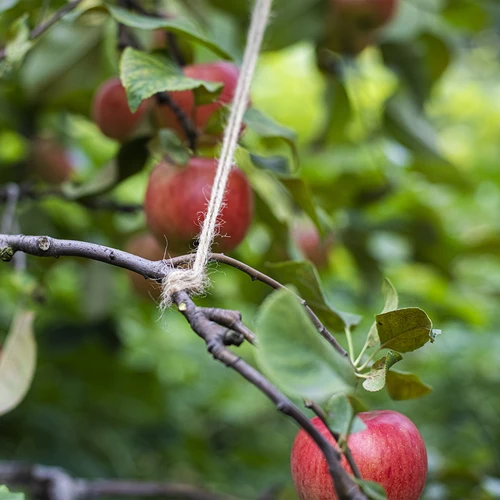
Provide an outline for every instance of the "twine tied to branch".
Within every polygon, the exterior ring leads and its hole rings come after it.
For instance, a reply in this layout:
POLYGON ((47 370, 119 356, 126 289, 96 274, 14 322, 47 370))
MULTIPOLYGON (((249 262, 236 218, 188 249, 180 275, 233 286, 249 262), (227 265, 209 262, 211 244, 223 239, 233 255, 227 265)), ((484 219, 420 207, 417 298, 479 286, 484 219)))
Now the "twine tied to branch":
POLYGON ((162 291, 161 308, 165 309, 171 305, 173 295, 178 292, 185 291, 191 294, 202 294, 207 284, 206 268, 213 240, 217 230, 219 213, 222 206, 227 182, 232 166, 240 131, 250 92, 250 88, 266 27, 270 17, 272 0, 256 0, 254 7, 242 64, 228 121, 224 134, 221 153, 218 164, 209 203, 200 236, 198 246, 193 264, 188 269, 172 269, 167 272, 162 284, 162 291))

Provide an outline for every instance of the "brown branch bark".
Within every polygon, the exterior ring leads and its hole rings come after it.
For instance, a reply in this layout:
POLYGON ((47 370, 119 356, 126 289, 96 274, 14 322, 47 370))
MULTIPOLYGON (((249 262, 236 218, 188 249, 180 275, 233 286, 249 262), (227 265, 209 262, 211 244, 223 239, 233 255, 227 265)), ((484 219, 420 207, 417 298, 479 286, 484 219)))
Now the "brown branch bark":
MULTIPOLYGON (((35 27, 30 33, 29 39, 32 40, 43 34, 46 31, 62 18, 65 14, 69 12, 75 8, 80 4, 82 0, 73 0, 68 3, 56 11, 51 18, 35 27)), ((0 61, 4 58, 6 54, 5 48, 0 48, 0 61)))
MULTIPOLYGON (((50 197, 55 197, 74 202, 79 204, 91 210, 106 210, 124 213, 135 213, 143 208, 143 204, 129 204, 117 202, 109 198, 97 197, 88 197, 77 199, 70 199, 61 189, 57 187, 40 188, 35 186, 31 183, 24 183, 18 185, 18 199, 19 201, 27 199, 32 200, 39 200, 50 197)), ((11 184, 0 186, 0 203, 7 203, 9 196, 9 192, 12 186, 11 184)))
POLYGON ((30 465, 14 462, 0 462, 0 484, 5 484, 10 487, 27 487, 32 495, 39 500, 80 500, 108 496, 138 497, 157 496, 189 500, 236 500, 235 497, 211 492, 187 484, 103 479, 93 480, 74 478, 61 468, 38 465, 30 465))
MULTIPOLYGON (((253 340, 253 334, 241 329, 241 316, 236 317, 233 311, 227 311, 197 307, 186 292, 180 292, 175 295, 174 300, 180 312, 185 316, 193 330, 197 334, 205 341, 208 349, 214 358, 236 371, 254 385, 276 404, 278 410, 294 419, 311 437, 317 444, 326 458, 330 474, 333 480, 340 500, 368 500, 340 463, 340 453, 336 451, 299 409, 259 372, 228 349, 225 345, 239 345, 245 337, 253 340), (232 329, 236 336, 229 334, 232 329)), ((95 244, 70 240, 59 240, 45 236, 0 235, 0 259, 9 261, 16 252, 20 251, 42 257, 77 256, 91 259, 131 270, 149 278, 159 280, 163 278, 170 268, 187 263, 192 259, 192 255, 165 261, 150 261, 122 251, 95 244)), ((212 254, 211 259, 231 265, 245 272, 251 277, 268 283, 275 288, 282 288, 281 284, 244 264, 221 254, 212 254)))
POLYGON ((210 353, 217 360, 236 371, 256 387, 275 403, 277 409, 294 420, 311 436, 323 453, 327 462, 329 471, 334 483, 337 494, 340 500, 368 500, 365 495, 342 467, 340 462, 341 454, 333 448, 327 440, 295 405, 259 372, 227 348, 224 341, 226 337, 226 329, 208 318, 202 308, 197 307, 186 292, 178 292, 173 298, 179 311, 184 315, 194 332, 204 340, 210 353))

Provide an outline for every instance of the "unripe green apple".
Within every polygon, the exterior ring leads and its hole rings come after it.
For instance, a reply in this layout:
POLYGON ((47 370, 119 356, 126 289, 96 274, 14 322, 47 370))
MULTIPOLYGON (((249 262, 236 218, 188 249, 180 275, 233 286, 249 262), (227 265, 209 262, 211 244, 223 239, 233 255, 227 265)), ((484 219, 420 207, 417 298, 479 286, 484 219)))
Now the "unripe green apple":
MULTIPOLYGON (((365 422, 366 428, 349 436, 348 445, 363 479, 377 482, 385 488, 388 500, 418 500, 424 488, 427 474, 427 455, 423 438, 414 424, 405 416, 398 412, 387 410, 380 410, 357 414, 365 422)), ((294 484, 300 500, 338 500, 328 468, 327 463, 321 451, 307 433, 302 428, 297 435, 292 447, 291 458, 291 472, 294 484)), ((326 439, 338 449, 338 447, 329 431, 319 418, 315 417, 311 421, 326 439)), ((345 458, 342 456, 342 465, 345 470, 352 472, 345 458)))
MULTIPOLYGON (((153 261, 161 260, 170 257, 174 255, 167 255, 164 248, 158 242, 152 234, 146 232, 133 237, 126 243, 125 251, 143 258, 153 261)), ((139 295, 152 299, 158 300, 161 294, 161 285, 155 281, 146 279, 139 274, 131 271, 127 271, 132 286, 139 295)))
POLYGON ((59 184, 69 179, 73 171, 73 167, 67 152, 64 148, 52 139, 38 137, 33 142, 29 163, 40 178, 50 184, 59 184))
POLYGON ((104 135, 121 142, 125 142, 138 127, 144 116, 147 111, 148 105, 148 101, 143 101, 136 112, 132 113, 128 104, 125 88, 123 87, 119 78, 115 77, 104 82, 97 90, 94 96, 92 107, 92 118, 104 135))
MULTIPOLYGON (((167 249, 181 254, 189 251, 195 238, 199 234, 209 200, 218 162, 211 158, 194 157, 186 166, 177 166, 166 161, 161 162, 151 173, 147 188, 144 206, 148 227, 160 242, 167 245, 167 249)), ((223 207, 219 215, 220 224, 213 248, 214 252, 230 252, 243 240, 251 223, 253 212, 253 195, 246 175, 234 166, 229 175, 223 207)))
MULTIPOLYGON (((223 61, 213 63, 188 65, 183 68, 184 75, 190 78, 223 83, 223 88, 217 99, 213 102, 196 106, 193 91, 189 90, 173 92, 168 93, 172 100, 184 113, 187 117, 192 119, 195 127, 201 136, 198 142, 202 145, 209 145, 218 141, 222 136, 222 130, 209 130, 210 121, 212 117, 216 118, 216 113, 226 104, 230 103, 233 99, 239 74, 239 68, 231 63, 223 61)), ((173 129, 182 139, 186 139, 185 130, 178 118, 168 105, 164 104, 156 107, 157 122, 160 127, 173 129)))

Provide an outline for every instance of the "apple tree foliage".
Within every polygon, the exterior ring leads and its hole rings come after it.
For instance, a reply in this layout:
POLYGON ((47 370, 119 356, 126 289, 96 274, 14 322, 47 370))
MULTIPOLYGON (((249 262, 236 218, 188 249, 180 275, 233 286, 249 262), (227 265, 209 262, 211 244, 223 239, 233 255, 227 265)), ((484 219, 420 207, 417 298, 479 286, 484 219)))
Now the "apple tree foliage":
MULTIPOLYGON (((500 205, 498 81, 500 77, 498 33, 500 10, 495 2, 463 0, 403 0, 393 21, 377 33, 372 45, 353 58, 338 55, 327 44, 329 30, 326 0, 277 0, 258 66, 237 159, 250 180, 256 198, 254 219, 248 236, 232 255, 288 286, 275 292, 234 269, 214 267, 210 273, 212 287, 198 304, 239 310, 259 338, 259 348, 243 345, 240 352, 300 405, 304 397, 323 405, 332 429, 345 434, 362 426, 354 413, 367 408, 393 408, 406 414, 418 425, 429 447, 430 475, 423 499, 491 499, 500 496, 500 445, 498 385, 500 258, 498 219, 500 205), (302 255, 290 232, 296 219, 309 218, 322 236, 334 235, 327 266, 318 269, 302 255), (301 297, 349 353, 358 373, 317 331, 297 296, 301 297)), ((136 296, 124 271, 77 258, 28 259, 0 266, 0 324, 5 338, 0 355, 0 458, 61 465, 78 476, 129 477, 209 485, 218 491, 253 497, 277 485, 280 498, 293 498, 288 465, 289 450, 297 428, 279 416, 255 388, 212 362, 199 341, 176 310, 160 316, 154 301, 136 296)), ((120 75, 131 109, 158 92, 193 89, 197 103, 207 103, 221 91, 219 84, 185 77, 167 50, 152 50, 151 35, 158 28, 174 34, 186 59, 201 62, 220 60, 241 61, 250 3, 225 0, 143 2, 146 8, 170 11, 173 17, 153 17, 110 1, 85 0, 40 36, 31 36, 64 2, 0 0, 0 171, 2 213, 13 203, 8 185, 32 186, 32 191, 19 193, 14 224, 3 222, 1 232, 36 234, 95 242, 122 249, 133 235, 146 229, 143 211, 102 208, 95 200, 112 200, 117 206, 141 204, 154 159, 166 154, 182 165, 190 156, 186 145, 171 130, 146 128, 123 145, 104 137, 89 117, 92 97, 101 81, 120 75), (55 137, 68 152, 75 171, 71 179, 50 191, 29 168, 30 143, 40 132, 55 137), (125 26, 139 43, 118 51, 118 25, 125 26)), ((228 110, 222 109, 209 125, 220 129, 228 110)), ((217 146, 202 153, 217 155, 217 146)))

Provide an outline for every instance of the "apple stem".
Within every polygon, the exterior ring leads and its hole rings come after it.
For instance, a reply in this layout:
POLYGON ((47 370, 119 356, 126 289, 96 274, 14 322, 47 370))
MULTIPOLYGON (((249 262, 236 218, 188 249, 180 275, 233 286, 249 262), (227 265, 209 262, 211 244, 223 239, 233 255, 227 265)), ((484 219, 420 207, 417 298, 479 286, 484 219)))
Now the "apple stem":
POLYGON ((362 371, 366 369, 369 363, 370 363, 380 350, 380 348, 379 348, 371 354, 368 358, 358 369, 360 371, 362 371))
POLYGON ((352 336, 350 327, 346 325, 345 330, 345 332, 347 340, 348 346, 349 357, 353 363, 354 365, 354 349, 352 336))
POLYGON ((356 359, 353 364, 354 364, 355 367, 359 367, 358 366, 362 359, 368 347, 368 342, 365 342, 365 343, 361 351, 356 359))

